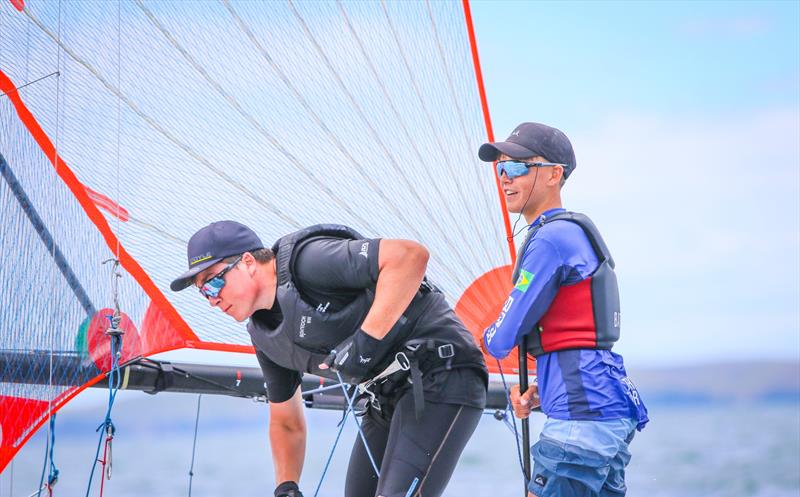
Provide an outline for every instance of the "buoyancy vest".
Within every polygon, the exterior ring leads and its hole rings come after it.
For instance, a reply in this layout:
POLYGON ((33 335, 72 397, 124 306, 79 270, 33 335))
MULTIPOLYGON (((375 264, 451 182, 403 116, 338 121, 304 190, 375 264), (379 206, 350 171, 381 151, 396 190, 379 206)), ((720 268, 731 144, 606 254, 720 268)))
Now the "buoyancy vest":
MULTIPOLYGON (((316 302, 307 301, 298 288, 293 278, 295 257, 304 244, 321 237, 333 237, 345 239, 365 239, 360 234, 345 225, 321 224, 306 228, 280 238, 273 247, 276 257, 277 289, 276 297, 283 315, 281 323, 273 330, 256 319, 250 319, 247 328, 255 347, 262 351, 275 363, 288 369, 336 379, 335 373, 318 367, 336 345, 359 329, 374 300, 374 288, 367 288, 341 309, 330 310, 316 302)), ((448 329, 437 327, 417 326, 420 315, 434 313, 436 306, 452 314, 440 291, 426 278, 407 309, 390 331, 381 341, 384 349, 375 356, 385 355, 382 361, 376 363, 371 372, 373 376, 384 370, 395 358, 395 354, 390 352, 400 351, 408 340, 422 338, 447 340, 454 348, 446 367, 456 367, 466 363, 476 366, 480 363, 480 353, 474 343, 469 346, 466 339, 448 329)))
POLYGON ((542 218, 539 225, 528 234, 520 250, 513 273, 512 278, 516 282, 521 269, 520 264, 527 245, 537 231, 548 223, 561 220, 575 223, 584 231, 598 259, 598 267, 590 276, 575 284, 561 286, 550 306, 535 327, 535 331, 528 335, 528 352, 534 356, 565 349, 610 349, 620 336, 620 304, 617 280, 614 270, 615 264, 606 244, 593 222, 583 214, 566 211, 542 218))

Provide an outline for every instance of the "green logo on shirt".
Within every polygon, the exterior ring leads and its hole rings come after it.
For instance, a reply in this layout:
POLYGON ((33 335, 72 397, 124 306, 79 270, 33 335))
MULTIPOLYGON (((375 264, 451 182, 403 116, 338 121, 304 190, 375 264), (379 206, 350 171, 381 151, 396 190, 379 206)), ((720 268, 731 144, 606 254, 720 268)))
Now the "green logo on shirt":
POLYGON ((519 276, 514 288, 522 292, 526 292, 532 281, 534 277, 534 274, 522 269, 519 276))

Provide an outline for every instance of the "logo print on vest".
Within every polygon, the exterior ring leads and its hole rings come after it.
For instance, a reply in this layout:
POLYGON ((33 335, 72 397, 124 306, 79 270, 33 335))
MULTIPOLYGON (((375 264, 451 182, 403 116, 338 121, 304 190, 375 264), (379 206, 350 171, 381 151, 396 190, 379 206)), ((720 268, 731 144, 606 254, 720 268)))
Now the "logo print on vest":
POLYGON ((514 288, 524 293, 527 291, 531 283, 534 278, 534 274, 522 269, 515 285, 514 288))
POLYGON ((304 339, 306 335, 305 331, 306 325, 311 323, 313 317, 309 316, 302 316, 300 321, 299 332, 299 337, 304 339))
POLYGON ((359 362, 362 364, 367 364, 371 361, 371 357, 364 358, 362 355, 359 355, 359 362))
POLYGON ((368 242, 364 242, 361 246, 359 254, 365 258, 368 258, 368 254, 369 244, 368 242))
POLYGON ((316 311, 323 313, 325 313, 327 310, 330 304, 330 302, 326 302, 324 305, 321 303, 317 305, 316 311))

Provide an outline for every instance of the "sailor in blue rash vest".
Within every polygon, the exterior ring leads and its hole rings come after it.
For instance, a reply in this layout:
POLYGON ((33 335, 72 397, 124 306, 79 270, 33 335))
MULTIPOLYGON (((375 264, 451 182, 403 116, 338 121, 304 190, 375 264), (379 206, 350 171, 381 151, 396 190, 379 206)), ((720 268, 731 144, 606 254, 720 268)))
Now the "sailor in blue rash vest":
POLYGON ((512 402, 516 415, 525 419, 540 400, 542 410, 547 416, 539 440, 532 448, 534 462, 528 495, 543 497, 623 496, 626 492, 624 473, 630 458, 629 446, 637 429, 641 431, 648 421, 647 410, 633 383, 627 376, 622 357, 610 349, 619 336, 620 318, 618 293, 613 260, 594 224, 584 215, 562 209, 560 189, 577 164, 570 140, 560 130, 538 123, 521 123, 505 141, 482 144, 478 157, 487 162, 495 162, 509 211, 524 216, 529 225, 526 239, 520 248, 514 273, 514 286, 496 322, 484 331, 484 346, 493 357, 502 358, 508 355, 524 336, 528 336, 528 354, 536 357, 538 385, 521 394, 517 385, 512 391, 512 402))
POLYGON ((355 383, 376 379, 400 353, 407 359, 406 368, 374 381, 362 424, 366 445, 381 473, 377 478, 363 441, 357 436, 351 454, 343 496, 348 497, 441 497, 464 447, 477 426, 485 405, 488 374, 478 345, 433 284, 424 277, 429 252, 413 240, 367 239, 344 225, 316 225, 285 235, 268 249, 251 229, 235 221, 219 221, 203 228, 190 238, 187 249, 189 269, 170 285, 175 292, 194 285, 210 303, 239 322, 248 320, 247 329, 264 375, 270 411, 269 433, 277 482, 274 497, 302 497, 299 484, 306 448, 306 431, 300 387, 304 372, 355 383))

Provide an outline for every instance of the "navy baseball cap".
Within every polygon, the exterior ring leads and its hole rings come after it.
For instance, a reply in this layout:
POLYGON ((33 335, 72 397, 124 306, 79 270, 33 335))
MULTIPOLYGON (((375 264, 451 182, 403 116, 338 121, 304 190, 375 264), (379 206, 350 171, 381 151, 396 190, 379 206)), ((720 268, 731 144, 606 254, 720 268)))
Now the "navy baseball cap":
POLYGON ((219 221, 210 224, 196 232, 190 239, 187 246, 188 270, 173 281, 169 287, 174 291, 180 291, 191 285, 196 275, 224 258, 263 248, 263 244, 255 232, 243 224, 233 221, 219 221))
POLYGON ((543 124, 526 122, 518 125, 506 140, 502 142, 486 143, 479 148, 478 154, 480 159, 487 162, 494 162, 501 153, 515 159, 526 159, 536 156, 544 157, 547 161, 564 165, 564 177, 567 178, 576 167, 576 159, 571 143, 565 134, 557 129, 543 124))

